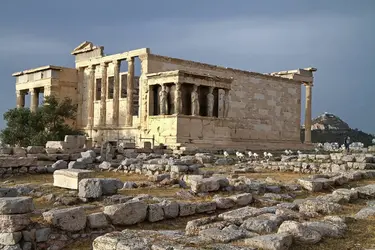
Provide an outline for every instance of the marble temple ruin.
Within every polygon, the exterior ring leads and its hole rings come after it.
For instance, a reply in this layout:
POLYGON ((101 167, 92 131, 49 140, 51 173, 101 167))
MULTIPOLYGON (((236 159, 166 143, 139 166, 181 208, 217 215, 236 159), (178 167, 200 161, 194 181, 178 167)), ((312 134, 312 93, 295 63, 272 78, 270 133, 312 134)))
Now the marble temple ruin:
POLYGON ((75 68, 60 67, 51 65, 14 73, 16 80, 17 107, 25 107, 25 95, 30 94, 30 110, 35 111, 38 106, 41 92, 44 96, 54 95, 60 98, 69 97, 78 105, 77 118, 73 125, 86 132, 93 141, 100 144, 108 140, 117 140, 121 138, 133 138, 136 144, 140 145, 146 140, 154 139, 155 144, 162 144, 175 149, 192 147, 201 149, 238 148, 264 149, 295 148, 308 147, 311 143, 311 103, 314 68, 309 68, 263 74, 152 54, 149 48, 144 48, 105 56, 103 46, 96 46, 90 42, 83 42, 71 54, 75 56, 75 68), (305 144, 300 143, 301 105, 302 84, 306 87, 305 124, 305 144), (140 74, 137 76, 136 64, 139 63, 140 74), (122 72, 121 65, 128 68, 122 72))

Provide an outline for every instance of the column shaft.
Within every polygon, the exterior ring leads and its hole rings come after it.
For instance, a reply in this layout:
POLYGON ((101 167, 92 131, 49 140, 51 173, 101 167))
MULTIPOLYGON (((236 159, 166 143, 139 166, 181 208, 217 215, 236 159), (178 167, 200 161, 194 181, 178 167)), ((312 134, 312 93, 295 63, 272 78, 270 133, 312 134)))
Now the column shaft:
POLYGON ((90 130, 90 136, 92 139, 92 132, 94 117, 94 107, 95 81, 95 65, 90 65, 89 68, 88 90, 88 121, 87 126, 90 130))
POLYGON ((84 68, 79 68, 78 71, 78 77, 77 96, 77 114, 76 121, 77 127, 81 127, 83 118, 82 116, 83 110, 82 106, 83 102, 83 94, 82 89, 83 91, 84 72, 84 68))
POLYGON ((119 126, 119 85, 120 75, 119 77, 120 71, 120 61, 115 60, 114 62, 113 60, 114 72, 114 77, 113 96, 113 109, 112 124, 117 127, 118 126, 119 126))
POLYGON ((104 64, 101 64, 102 75, 101 80, 101 91, 100 110, 100 123, 99 121, 100 126, 105 126, 106 122, 106 106, 107 88, 107 68, 108 64, 102 63, 104 64))
POLYGON ((127 82, 127 99, 126 122, 126 126, 131 127, 133 124, 133 99, 134 79, 134 58, 129 58, 127 59, 128 63, 128 67, 127 82))
POLYGON ((306 87, 306 94, 305 113, 305 143, 311 143, 311 129, 312 105, 312 86, 309 84, 307 84, 306 87))
POLYGON ((16 100, 17 108, 21 108, 24 107, 25 103, 25 97, 23 92, 19 90, 16 91, 16 95, 17 99, 16 100))
POLYGON ((33 88, 29 90, 30 94, 30 102, 31 100, 30 109, 33 113, 34 112, 37 110, 39 100, 39 96, 38 96, 39 94, 37 90, 33 88))

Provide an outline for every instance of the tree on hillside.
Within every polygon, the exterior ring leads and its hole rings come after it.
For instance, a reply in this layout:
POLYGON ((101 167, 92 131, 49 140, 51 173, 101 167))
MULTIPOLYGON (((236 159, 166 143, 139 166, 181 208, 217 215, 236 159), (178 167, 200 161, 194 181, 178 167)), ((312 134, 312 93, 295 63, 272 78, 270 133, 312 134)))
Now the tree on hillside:
POLYGON ((74 135, 77 134, 84 134, 84 133, 72 127, 64 121, 74 120, 76 116, 77 107, 73 104, 71 99, 67 98, 60 101, 54 96, 46 96, 43 104, 35 112, 31 112, 29 108, 17 108, 8 110, 4 115, 4 119, 7 123, 7 127, 0 132, 0 140, 5 144, 22 146, 37 145, 44 146, 48 140, 63 140, 65 135, 70 134, 74 135))

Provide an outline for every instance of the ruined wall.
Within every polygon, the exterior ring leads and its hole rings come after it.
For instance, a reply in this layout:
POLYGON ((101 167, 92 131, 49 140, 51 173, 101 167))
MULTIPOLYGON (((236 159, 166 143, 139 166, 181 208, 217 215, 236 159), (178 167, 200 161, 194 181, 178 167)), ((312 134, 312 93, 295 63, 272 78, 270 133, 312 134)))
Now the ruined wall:
POLYGON ((220 124, 207 118, 201 118, 200 122, 196 118, 192 119, 187 118, 179 121, 178 132, 179 136, 186 137, 188 130, 194 130, 190 135, 191 138, 204 140, 208 139, 217 134, 228 126, 230 129, 230 136, 233 141, 255 140, 260 141, 299 141, 300 118, 301 104, 301 85, 294 81, 286 79, 273 77, 260 74, 214 66, 190 61, 188 61, 150 54, 148 57, 148 73, 153 73, 180 69, 199 73, 216 75, 220 77, 233 77, 232 89, 230 93, 230 99, 229 122, 224 124, 220 129, 220 124))
POLYGON ((166 145, 171 145, 176 144, 177 140, 176 141, 177 133, 177 117, 175 116, 152 116, 154 117, 149 117, 149 122, 152 124, 147 131, 143 136, 144 137, 150 137, 155 136, 155 145, 160 145, 158 144, 162 143, 166 145))

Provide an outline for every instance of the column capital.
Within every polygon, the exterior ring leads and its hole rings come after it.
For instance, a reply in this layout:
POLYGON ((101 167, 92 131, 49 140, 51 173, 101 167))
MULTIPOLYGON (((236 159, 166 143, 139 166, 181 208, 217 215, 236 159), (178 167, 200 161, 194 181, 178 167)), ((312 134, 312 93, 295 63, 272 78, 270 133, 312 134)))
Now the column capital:
POLYGON ((117 60, 113 60, 112 63, 115 65, 113 66, 117 66, 120 65, 121 61, 117 60))
POLYGON ((87 68, 91 71, 95 71, 96 67, 96 65, 89 65, 87 68))
POLYGON ((108 67, 108 62, 104 62, 100 63, 100 66, 103 67, 108 67))
POLYGON ((313 84, 313 82, 303 82, 303 85, 307 87, 307 86, 311 87, 315 86, 313 84))
POLYGON ((36 89, 34 88, 30 88, 29 90, 30 94, 35 94, 36 93, 36 89))
POLYGON ((129 63, 134 63, 134 57, 130 57, 126 58, 126 61, 129 63))

